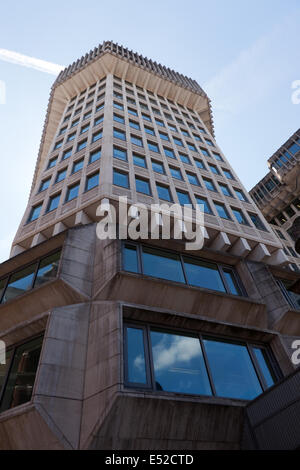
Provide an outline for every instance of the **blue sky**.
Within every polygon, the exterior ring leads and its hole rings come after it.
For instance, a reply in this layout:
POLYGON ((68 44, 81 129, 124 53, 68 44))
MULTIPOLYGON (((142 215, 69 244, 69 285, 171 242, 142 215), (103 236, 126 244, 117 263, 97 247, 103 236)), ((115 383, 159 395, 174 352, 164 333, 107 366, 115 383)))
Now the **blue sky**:
MULTIPOLYGON (((248 190, 267 172, 266 160, 299 126, 300 105, 292 104, 292 82, 300 79, 300 51, 299 42, 300 0, 184 0, 154 0, 150 2, 133 0, 108 2, 100 0, 53 0, 49 2, 34 0, 15 0, 1 5, 0 28, 0 49, 5 49, 61 65, 68 65, 104 40, 112 40, 197 80, 211 98, 217 142, 248 190)), ((1 166, 0 177, 0 263, 8 258, 11 243, 27 204, 51 86, 55 79, 54 75, 0 60, 0 81, 6 84, 6 103, 0 105, 1 166)))

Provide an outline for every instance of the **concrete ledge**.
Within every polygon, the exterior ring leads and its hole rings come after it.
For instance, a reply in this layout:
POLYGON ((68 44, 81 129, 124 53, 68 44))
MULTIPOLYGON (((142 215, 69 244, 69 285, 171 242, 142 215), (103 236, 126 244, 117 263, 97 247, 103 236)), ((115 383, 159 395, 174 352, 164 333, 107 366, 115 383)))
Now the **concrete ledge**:
POLYGON ((267 313, 265 305, 261 302, 244 297, 235 296, 205 289, 185 285, 173 282, 129 273, 119 272, 104 287, 94 300, 115 300, 162 308, 199 315, 204 317, 213 318, 217 321, 222 321, 261 328, 267 328, 267 313))

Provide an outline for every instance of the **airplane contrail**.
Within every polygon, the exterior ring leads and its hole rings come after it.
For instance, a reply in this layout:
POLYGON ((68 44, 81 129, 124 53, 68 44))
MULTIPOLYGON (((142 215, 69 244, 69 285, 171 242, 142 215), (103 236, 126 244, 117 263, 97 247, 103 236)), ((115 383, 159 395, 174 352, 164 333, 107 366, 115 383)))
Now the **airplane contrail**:
POLYGON ((60 65, 49 62, 32 57, 28 56, 12 51, 4 49, 0 49, 0 60, 6 61, 8 62, 35 69, 39 71, 45 72, 50 74, 57 75, 66 67, 61 65, 60 65))

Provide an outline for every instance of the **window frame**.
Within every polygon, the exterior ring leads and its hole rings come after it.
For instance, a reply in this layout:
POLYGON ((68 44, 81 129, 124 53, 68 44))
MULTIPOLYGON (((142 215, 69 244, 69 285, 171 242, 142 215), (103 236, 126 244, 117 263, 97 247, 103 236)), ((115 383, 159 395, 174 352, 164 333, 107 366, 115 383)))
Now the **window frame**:
MULTIPOLYGON (((40 333, 35 335, 17 342, 8 348, 7 351, 12 351, 12 354, 8 364, 7 370, 3 382, 2 389, 0 389, 0 410, 1 410, 2 402, 6 389, 14 360, 16 353, 18 348, 40 338, 43 338, 42 345, 43 348, 43 343, 45 335, 45 330, 40 333)), ((21 404, 14 407, 11 407, 4 410, 0 411, 0 414, 23 405, 21 404)), ((40 355, 34 381, 35 385, 36 378, 38 371, 38 367, 40 363, 41 355, 40 355)), ((32 395, 30 400, 24 403, 30 403, 32 400, 32 395)))
MULTIPOLYGON (((9 281, 13 275, 19 273, 17 272, 22 271, 31 266, 36 264, 36 269, 35 269, 33 278, 31 286, 26 292, 29 292, 34 289, 34 287, 39 269, 42 261, 47 258, 59 252, 61 252, 59 263, 58 265, 57 276, 58 278, 59 273, 62 256, 62 248, 55 249, 45 255, 21 266, 12 271, 7 275, 1 278, 0 281, 5 280, 6 278, 5 288, 4 286, 3 291, 0 295, 0 305, 4 305, 2 302, 5 293, 8 285, 9 285, 9 281)), ((16 298, 20 298, 19 297, 24 294, 20 294, 20 296, 16 296, 16 297, 10 301, 12 301, 16 298)), ((9 301, 4 304, 11 302, 9 301)))
MULTIPOLYGON (((222 263, 220 263, 191 255, 183 253, 167 248, 158 248, 154 246, 136 242, 129 240, 131 241, 123 241, 121 250, 122 254, 121 264, 123 272, 130 272, 125 270, 123 252, 124 254, 124 249, 127 244, 135 247, 137 256, 137 262, 138 270, 137 274, 148 277, 157 279, 161 279, 144 273, 143 270, 143 247, 150 248, 162 253, 174 255, 178 255, 185 281, 184 283, 179 282, 179 284, 190 287, 203 289, 214 292, 221 292, 216 290, 190 284, 186 272, 185 264, 183 258, 190 259, 194 261, 204 262, 214 264, 217 268, 220 278, 223 283, 225 290, 224 294, 232 295, 235 297, 239 297, 248 298, 248 294, 238 273, 233 266, 222 263), (231 271, 234 282, 240 292, 238 295, 232 293, 224 273, 225 269, 231 271)), ((165 279, 161 280, 178 283, 178 281, 173 281, 165 279)))
POLYGON ((137 320, 133 321, 124 318, 123 327, 123 357, 124 385, 125 389, 148 390, 153 393, 158 394, 169 394, 181 396, 193 396, 197 397, 202 396, 208 398, 218 398, 228 400, 240 400, 248 402, 252 400, 242 399, 244 398, 226 397, 221 395, 217 395, 212 372, 204 344, 204 340, 219 341, 225 343, 240 345, 245 347, 248 353, 254 372, 263 392, 259 396, 273 386, 268 387, 258 360, 253 349, 258 348, 265 352, 267 366, 275 384, 279 382, 283 377, 282 372, 276 360, 272 350, 267 344, 258 341, 252 342, 234 337, 222 335, 205 333, 198 331, 176 327, 162 326, 156 323, 151 322, 147 323, 137 320), (212 395, 182 393, 165 390, 157 390, 155 384, 155 376, 153 356, 151 340, 151 331, 155 331, 167 334, 171 334, 198 339, 212 395), (129 328, 139 329, 143 331, 143 343, 145 358, 146 383, 129 382, 128 377, 128 344, 127 329, 129 328))

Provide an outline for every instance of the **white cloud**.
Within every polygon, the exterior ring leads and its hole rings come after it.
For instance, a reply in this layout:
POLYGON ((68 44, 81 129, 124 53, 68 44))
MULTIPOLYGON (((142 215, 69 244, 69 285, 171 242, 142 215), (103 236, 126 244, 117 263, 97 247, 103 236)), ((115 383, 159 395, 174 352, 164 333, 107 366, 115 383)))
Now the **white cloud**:
MULTIPOLYGON (((195 338, 191 338, 178 336, 172 336, 170 339, 167 335, 163 335, 161 341, 153 347, 153 354, 155 358, 155 366, 156 372, 163 369, 170 368, 177 364, 181 364, 186 363, 187 367, 191 360, 197 357, 201 354, 199 340, 195 338)), ((190 368, 189 371, 191 373, 193 372, 190 368)))
POLYGON ((32 57, 28 56, 12 51, 4 49, 0 49, 0 60, 6 61, 12 63, 31 68, 40 71, 55 75, 57 75, 66 67, 61 65, 60 65, 49 62, 32 57))

